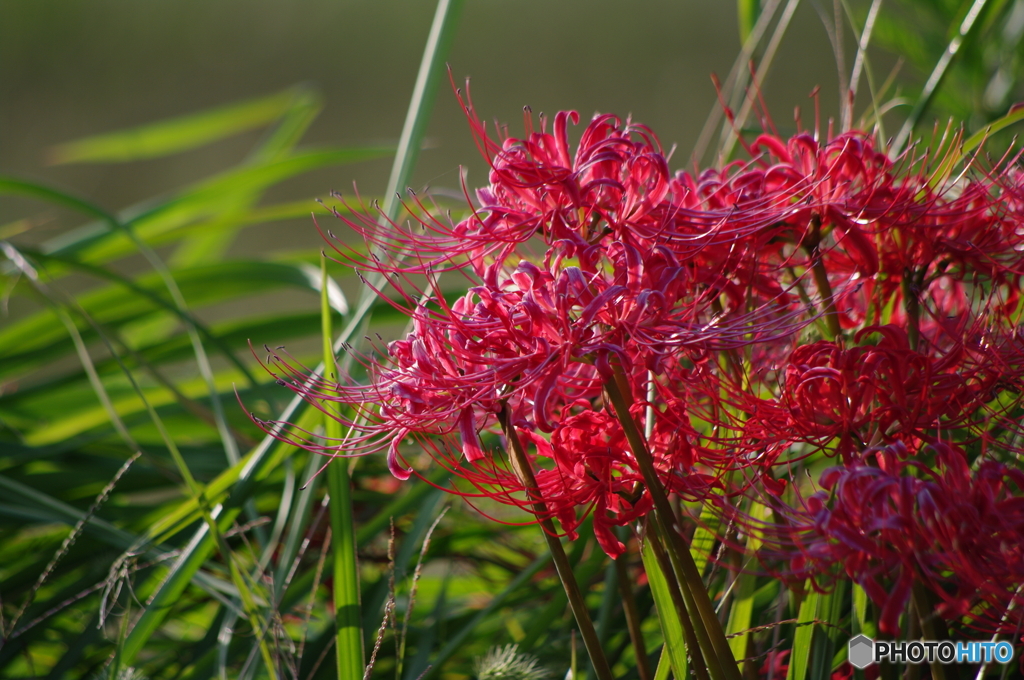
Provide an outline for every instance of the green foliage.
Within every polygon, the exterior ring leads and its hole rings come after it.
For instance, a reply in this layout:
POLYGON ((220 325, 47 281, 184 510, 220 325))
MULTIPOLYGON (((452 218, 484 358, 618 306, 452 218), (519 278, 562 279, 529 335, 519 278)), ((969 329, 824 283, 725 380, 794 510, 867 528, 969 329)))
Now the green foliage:
POLYGON ((1024 100, 1024 83, 1019 79, 1024 56, 1024 5, 1014 0, 892 0, 884 3, 874 33, 874 43, 898 54, 910 66, 904 73, 923 87, 932 74, 940 77, 940 83, 921 122, 925 131, 930 130, 933 117, 944 122, 949 116, 975 129, 1004 115, 1013 103, 1024 100), (955 55, 945 72, 935 71, 947 51, 955 55))

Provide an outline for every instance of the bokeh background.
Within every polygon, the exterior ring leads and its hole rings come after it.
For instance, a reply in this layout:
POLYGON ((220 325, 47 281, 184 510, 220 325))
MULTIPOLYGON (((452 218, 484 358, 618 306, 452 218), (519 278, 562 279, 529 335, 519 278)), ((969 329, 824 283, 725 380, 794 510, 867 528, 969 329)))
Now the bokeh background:
MULTIPOLYGON (((0 11, 0 172, 51 181, 112 210, 181 186, 239 162, 259 138, 259 131, 168 158, 123 165, 50 165, 48 150, 57 144, 272 93, 302 82, 321 90, 326 106, 304 139, 306 145, 396 144, 435 6, 428 2, 222 0, 218 2, 102 0, 77 2, 3 0, 0 11)), ((717 101, 710 74, 726 78, 740 49, 736 3, 701 0, 624 3, 604 0, 526 1, 486 0, 466 3, 448 62, 457 81, 471 77, 473 98, 482 117, 509 123, 511 131, 521 130, 523 105, 537 113, 575 108, 586 119, 594 112, 614 112, 651 126, 667 148, 677 144, 676 166, 685 165, 703 124, 717 101)), ((799 6, 763 91, 778 123, 790 128, 795 105, 811 118, 810 91, 819 86, 823 116, 838 112, 838 72, 820 8, 807 1, 799 6)), ((428 136, 428 149, 420 156, 413 185, 458 188, 458 166, 467 166, 471 187, 484 182, 486 172, 450 87, 438 94, 428 136)), ((333 189, 348 191, 356 180, 362 193, 373 196, 383 193, 391 161, 383 159, 339 171, 316 172, 275 189, 268 199, 323 196, 333 189)), ((246 237, 246 247, 273 248, 286 240, 313 244, 318 237, 312 229, 292 224, 246 237)), ((22 239, 37 240, 62 228, 62 221, 43 221, 22 239)), ((4 198, 0 223, 20 215, 21 207, 4 198)))

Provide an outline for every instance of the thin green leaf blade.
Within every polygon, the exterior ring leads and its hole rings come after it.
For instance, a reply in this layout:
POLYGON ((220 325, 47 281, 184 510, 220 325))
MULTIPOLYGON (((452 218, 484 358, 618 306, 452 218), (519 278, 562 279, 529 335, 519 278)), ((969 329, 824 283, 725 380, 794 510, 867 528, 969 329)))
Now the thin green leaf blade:
POLYGON ((786 680, 816 680, 816 676, 808 675, 811 655, 814 630, 815 626, 811 623, 817 619, 819 608, 820 594, 811 587, 810 581, 805 587, 808 591, 800 605, 792 649, 789 659, 790 663, 786 680))
MULTIPOLYGON (((329 510, 332 530, 333 568, 333 600, 335 609, 336 641, 336 664, 338 680, 361 680, 364 671, 365 657, 361 619, 360 597, 351 486, 348 458, 341 457, 328 466, 328 489, 330 496, 329 510)), ((326 261, 326 257, 322 255, 320 265, 322 334, 324 370, 325 378, 338 373, 332 343, 331 309, 326 261)), ((326 402, 324 417, 325 442, 337 442, 341 454, 342 431, 341 424, 332 414, 331 404, 326 402)))
POLYGON ((125 162, 162 157, 195 148, 214 141, 267 125, 280 118, 300 100, 307 100, 317 96, 307 88, 291 88, 269 96, 229 105, 206 111, 144 125, 133 129, 88 137, 56 146, 50 151, 51 162, 58 164, 89 162, 125 162))
MULTIPOLYGON (((668 584, 649 542, 643 541, 642 559, 655 604, 672 671, 675 678, 687 678, 688 663, 683 629, 671 597, 668 584)), ((656 675, 662 673, 660 664, 656 675)))

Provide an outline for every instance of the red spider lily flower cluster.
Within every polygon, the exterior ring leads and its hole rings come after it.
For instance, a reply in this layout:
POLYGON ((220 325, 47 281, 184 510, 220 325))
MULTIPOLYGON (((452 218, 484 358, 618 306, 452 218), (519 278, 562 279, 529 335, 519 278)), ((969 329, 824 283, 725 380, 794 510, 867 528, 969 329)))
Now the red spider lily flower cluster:
POLYGON ((899 617, 905 609, 915 583, 929 591, 937 614, 949 620, 964 620, 982 632, 1020 636, 1024 613, 1024 471, 989 458, 970 469, 965 451, 942 443, 932 446, 928 456, 911 456, 901 442, 892 445, 870 449, 845 465, 828 469, 820 476, 820 490, 807 498, 796 508, 777 504, 781 517, 768 527, 760 527, 768 543, 763 553, 784 558, 778 573, 788 580, 811 579, 820 587, 842 575, 861 585, 879 608, 879 630, 894 636, 900 632, 899 617))
POLYGON ((601 547, 614 558, 625 549, 612 531, 647 514, 653 504, 620 422, 607 401, 609 383, 626 393, 665 490, 688 502, 712 502, 739 522, 756 525, 741 513, 753 502, 769 503, 784 520, 756 528, 766 536, 766 560, 783 561, 796 580, 843 567, 874 596, 897 589, 882 624, 890 631, 914 581, 927 584, 942 603, 942 615, 996 628, 1017 596, 1007 585, 1020 582, 1022 488, 1015 461, 1024 437, 1017 425, 1024 384, 1024 337, 1018 330, 1024 262, 1024 178, 1011 159, 948 178, 946 159, 908 154, 894 161, 866 133, 851 131, 824 140, 803 131, 788 139, 765 133, 746 146, 749 158, 695 174, 670 171, 666 155, 651 130, 608 114, 594 117, 573 151, 567 130, 578 114, 562 112, 515 139, 502 130, 495 140, 465 100, 472 131, 491 168, 488 186, 478 191, 467 218, 455 224, 417 202, 409 223, 394 223, 370 214, 336 215, 366 241, 370 257, 334 239, 336 257, 361 271, 383 274, 392 290, 377 293, 412 319, 409 335, 360 358, 370 377, 368 384, 312 376, 285 355, 272 353, 266 366, 282 384, 350 426, 344 441, 327 441, 271 421, 258 421, 268 432, 331 457, 386 452, 392 473, 407 479, 409 444, 418 442, 459 479, 457 493, 535 509, 531 496, 501 454, 504 421, 527 447, 544 509, 570 536, 589 515, 601 547), (819 482, 821 490, 802 501, 793 471, 824 456, 842 463, 819 482), (450 301, 440 286, 456 272, 471 282, 466 293, 450 301))

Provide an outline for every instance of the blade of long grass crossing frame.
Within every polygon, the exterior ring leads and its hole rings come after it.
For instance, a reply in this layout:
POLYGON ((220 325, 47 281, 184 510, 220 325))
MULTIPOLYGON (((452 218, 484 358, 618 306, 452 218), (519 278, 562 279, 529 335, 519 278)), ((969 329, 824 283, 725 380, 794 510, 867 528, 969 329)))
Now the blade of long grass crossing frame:
MULTIPOLYGON (((857 94, 861 75, 867 63, 867 52, 881 5, 883 0, 873 0, 865 20, 863 29, 858 37, 858 46, 850 79, 850 89, 852 97, 857 94)), ((872 90, 872 103, 877 115, 878 107, 875 99, 871 80, 870 69, 867 69, 869 84, 872 90)), ((852 119, 847 121, 843 128, 845 131, 852 123, 852 119)), ((844 0, 844 6, 849 15, 849 4, 844 0)), ((851 17, 851 25, 855 30, 855 25, 851 17)), ((884 138, 884 132, 879 132, 884 138)))
POLYGON ((442 75, 442 65, 449 51, 455 32, 455 28, 464 0, 439 0, 420 66, 385 196, 384 213, 387 219, 396 219, 400 205, 397 194, 404 192, 412 175, 437 92, 437 87, 442 75))
MULTIPOLYGON (((360 609, 360 596, 352 501, 351 482, 348 471, 348 458, 340 457, 328 466, 328 492, 330 496, 329 510, 333 538, 332 549, 334 557, 333 572, 333 600, 335 611, 335 633, 337 680, 361 680, 365 666, 360 609)), ((325 380, 339 380, 332 344, 332 327, 326 257, 321 255, 321 308, 324 373, 325 380)), ((341 424, 332 414, 331 404, 325 403, 324 425, 325 443, 337 446, 337 453, 344 456, 344 443, 341 424)))
MULTIPOLYGON (((439 0, 422 59, 390 176, 380 219, 382 223, 395 220, 401 208, 400 191, 404 190, 411 177, 431 112, 441 74, 441 67, 444 62, 454 36, 455 28, 464 0, 439 0)), ((373 272, 368 285, 363 287, 358 306, 348 328, 354 328, 366 314, 376 297, 374 290, 382 290, 387 281, 383 273, 373 272)))
POLYGON ((838 580, 833 591, 819 596, 818 617, 821 623, 813 625, 812 648, 808 678, 829 677, 833 669, 833 660, 840 645, 841 623, 844 600, 846 594, 847 580, 838 580))
POLYGON ((969 9, 953 37, 938 60, 925 85, 922 92, 915 105, 893 143, 891 147, 891 156, 897 157, 903 150, 921 117, 930 105, 932 101, 962 45, 969 35, 988 4, 990 0, 975 0, 969 9))
MULTIPOLYGON (((250 190, 244 188, 223 197, 223 205, 210 222, 210 228, 193 232, 179 244, 170 261, 176 266, 182 266, 219 261, 244 225, 243 215, 252 210, 263 194, 263 189, 250 190)), ((296 95, 288 109, 281 115, 275 127, 250 154, 244 164, 251 166, 257 166, 280 160, 284 160, 322 109, 323 103, 318 93, 310 88, 296 88, 296 95)))
POLYGON ((662 647, 662 651, 654 676, 654 680, 667 680, 671 671, 671 664, 668 645, 662 647))
POLYGON ((749 39, 761 10, 761 4, 760 0, 737 0, 737 12, 739 23, 740 40, 743 44, 749 39))
POLYGON ((282 117, 295 104, 295 100, 306 95, 305 88, 291 88, 270 96, 229 105, 211 110, 147 124, 133 129, 89 137, 62 144, 51 149, 50 160, 54 164, 84 162, 114 163, 156 158, 189 150, 236 134, 267 125, 282 117))
MULTIPOLYGON (((226 343, 209 328, 187 312, 183 312, 172 303, 155 293, 151 289, 118 274, 106 268, 81 262, 73 257, 48 254, 29 248, 19 248, 19 252, 34 263, 45 263, 49 265, 48 270, 66 267, 71 270, 87 274, 115 283, 124 288, 126 294, 130 293, 160 309, 175 315, 185 324, 191 323, 209 343, 215 346, 246 379, 250 385, 257 385, 256 380, 245 365, 238 358, 226 343)), ((86 307, 88 299, 103 300, 112 304, 117 300, 96 293, 95 297, 89 295, 77 298, 86 307)))
MULTIPOLYGON (((100 333, 101 338, 120 367, 131 388, 142 402, 144 407, 170 455, 189 492, 197 501, 199 508, 223 559, 227 562, 232 582, 238 591, 238 595, 254 631, 265 631, 262 613, 259 608, 255 594, 238 564, 237 558, 225 539, 224 532, 215 517, 211 513, 210 503, 206 497, 204 488, 196 481, 177 445, 159 414, 147 398, 142 388, 132 373, 118 355, 107 337, 100 333)), ((267 672, 272 680, 276 680, 277 676, 275 664, 265 637, 260 633, 259 647, 267 672)), ((79 310, 91 324, 91 319, 79 310)))
POLYGON ((216 388, 212 369, 197 330, 188 319, 188 307, 173 277, 157 254, 147 245, 127 226, 121 223, 116 217, 99 207, 81 199, 39 185, 10 178, 0 178, 0 191, 21 194, 65 206, 103 220, 112 230, 122 232, 135 244, 162 280, 176 307, 180 310, 193 346, 198 369, 207 385, 217 425, 229 464, 236 464, 240 458, 236 443, 228 427, 219 393, 216 388))
POLYGON ((717 540, 720 521, 720 517, 713 509, 709 502, 702 507, 699 521, 691 543, 690 550, 699 574, 703 574, 717 540))
POLYGON ((662 675, 665 656, 666 652, 674 678, 688 678, 688 661, 683 629, 664 574, 657 560, 649 541, 643 541, 642 557, 645 570, 654 600, 664 642, 664 651, 656 674, 656 678, 662 675))
MULTIPOLYGON (((409 484, 410 488, 382 508, 369 520, 360 525, 356 533, 356 545, 365 545, 381 533, 389 524, 390 518, 403 516, 414 507, 433 507, 436 503, 440 493, 432 484, 442 483, 445 471, 441 469, 426 477, 431 483, 418 480, 409 484)), ((301 599, 307 596, 312 584, 311 572, 293 575, 294 580, 287 583, 287 588, 279 599, 279 610, 288 611, 301 599)), ((363 604, 364 612, 378 612, 387 596, 385 591, 384 599, 376 600, 372 593, 363 604)), ((364 620, 363 627, 369 633, 373 633, 380 621, 378 616, 376 622, 364 620)), ((328 554, 325 558, 324 569, 333 569, 333 556, 328 554)), ((322 465, 320 457, 317 456, 307 478, 322 465)), ((306 413, 315 415, 318 420, 322 414, 311 408, 306 413)), ((312 481, 303 493, 314 487, 312 481)), ((414 524, 413 535, 417 531, 414 524)))
MULTIPOLYGON (((412 173, 429 119, 443 64, 454 36, 456 22, 461 10, 464 0, 439 0, 420 66, 388 185, 381 217, 382 221, 395 220, 402 205, 397 194, 407 184, 412 173)), ((376 297, 374 290, 382 290, 386 281, 383 273, 375 272, 370 278, 370 285, 363 287, 357 308, 351 317, 342 335, 345 341, 365 318, 376 297)), ((337 350, 341 338, 334 344, 337 350)))
MULTIPOLYGON (((758 18, 735 61, 722 88, 722 96, 730 102, 729 107, 734 109, 732 101, 734 92, 742 92, 749 74, 748 67, 753 53, 775 15, 781 0, 767 0, 760 9, 758 18)), ((724 113, 722 104, 716 101, 709 112, 690 157, 695 164, 701 164, 707 149, 724 113)))
POLYGON ((321 477, 314 476, 321 463, 322 457, 311 453, 301 479, 310 481, 303 486, 295 501, 294 507, 290 513, 290 520, 278 558, 277 565, 272 578, 274 593, 273 601, 279 606, 297 567, 296 559, 298 558, 306 526, 310 520, 315 494, 321 477))
MULTIPOLYGON (((757 579, 755 574, 741 570, 736 576, 736 581, 733 586, 734 590, 732 604, 730 608, 726 631, 733 654, 737 660, 748 658, 747 649, 750 629, 752 622, 757 579)), ((747 550, 746 554, 753 555, 760 543, 755 534, 749 534, 747 542, 747 550)))
MULTIPOLYGON (((634 590, 634 580, 630 574, 629 568, 630 552, 628 551, 615 560, 615 564, 618 590, 622 600, 623 608, 630 640, 634 653, 639 680, 652 680, 653 675, 642 629, 642 617, 637 606, 634 590)), ((617 531, 620 539, 625 543, 629 541, 629 528, 620 526, 617 531)))
POLYGON ((284 158, 297 144, 323 108, 323 97, 315 88, 308 86, 299 86, 294 89, 294 96, 288 108, 278 120, 276 126, 252 153, 247 160, 255 163, 284 158))
MULTIPOLYGON (((177 559, 168 570, 154 578, 155 585, 142 615, 129 633, 124 645, 123 656, 126 666, 130 664, 160 626, 189 583, 196 579, 202 566, 212 553, 216 545, 208 523, 201 523, 195 533, 180 551, 177 559)), ((253 452, 250 457, 242 466, 230 495, 225 502, 216 505, 208 514, 216 521, 222 533, 228 529, 240 513, 241 507, 252 495, 256 481, 261 477, 269 463, 280 459, 282 451, 294 447, 280 442, 268 435, 253 452)), ((282 420, 289 420, 302 401, 297 396, 281 415, 282 420)))
MULTIPOLYGON (((129 664, 159 626, 174 602, 213 549, 214 543, 209 526, 204 523, 198 529, 181 553, 171 572, 158 588, 142 617, 129 634, 125 644, 124 657, 129 664)), ((238 481, 227 501, 214 507, 210 513, 223 529, 237 516, 239 504, 250 497, 253 483, 270 459, 275 439, 267 434, 241 470, 238 481)), ((432 65, 421 69, 417 90, 425 92, 427 88, 427 76, 443 62, 442 47, 446 47, 451 40, 439 40, 447 35, 456 14, 453 10, 461 6, 461 0, 444 1, 440 3, 431 35, 435 40, 429 41, 424 60, 432 65)), ((334 351, 339 350, 361 324, 372 306, 375 296, 369 289, 365 289, 359 305, 334 343, 334 351)), ((296 395, 278 417, 279 421, 289 421, 303 403, 301 396, 296 395)), ((426 116, 424 96, 414 97, 409 110, 417 112, 407 118, 407 122, 426 116)), ((409 138, 410 144, 418 148, 425 124, 421 123, 402 136, 409 138), (419 139, 412 133, 419 129, 419 139)), ((408 155, 402 165, 403 172, 408 172, 408 155)), ((324 367, 321 363, 313 372, 322 372, 324 367)))
POLYGON ((721 164, 730 157, 747 118, 757 98, 757 93, 765 79, 786 31, 796 10, 800 4, 800 0, 788 0, 776 27, 768 44, 738 113, 735 119, 734 127, 727 126, 723 127, 718 159, 721 164))
POLYGON ((820 596, 809 581, 805 586, 806 592, 798 610, 798 619, 796 625, 787 676, 787 680, 811 680, 814 676, 807 675, 810 665, 814 628, 813 623, 818 617, 820 596))

